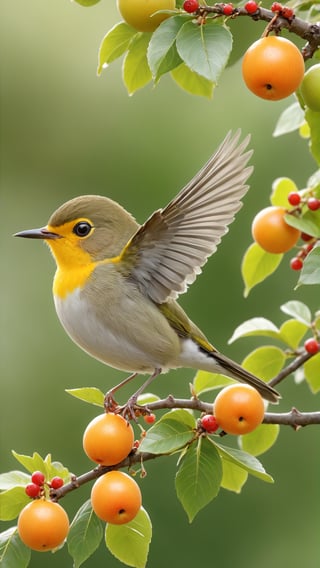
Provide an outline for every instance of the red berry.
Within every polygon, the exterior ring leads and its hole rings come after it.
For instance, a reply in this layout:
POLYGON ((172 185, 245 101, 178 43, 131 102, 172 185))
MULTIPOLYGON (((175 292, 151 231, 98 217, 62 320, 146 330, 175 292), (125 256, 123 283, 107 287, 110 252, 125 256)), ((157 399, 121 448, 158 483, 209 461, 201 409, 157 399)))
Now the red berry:
POLYGON ((183 8, 186 12, 191 13, 192 13, 198 10, 199 6, 199 4, 198 0, 185 0, 184 5, 183 3, 183 8))
POLYGON ((299 205, 301 201, 301 197, 299 193, 297 192, 292 192, 288 194, 288 198, 287 198, 289 203, 293 206, 295 206, 299 205))
POLYGON ((312 338, 305 340, 304 346, 305 350, 310 354, 316 354, 320 349, 320 345, 317 341, 316 339, 312 338))
POLYGON ((204 430, 205 430, 209 433, 212 433, 216 431, 219 427, 219 426, 216 419, 213 415, 209 414, 207 414, 201 418, 201 424, 204 430))
POLYGON ((58 476, 57 476, 53 478, 52 479, 50 483, 50 487, 53 489, 57 489, 61 488, 64 484, 64 482, 62 478, 58 476))
POLYGON ((45 477, 43 473, 40 471, 35 471, 32 475, 31 479, 33 483, 39 486, 41 486, 43 485, 45 481, 45 477))
POLYGON ((144 416, 144 421, 148 424, 153 424, 155 422, 156 418, 155 414, 151 414, 153 413, 145 415, 144 416))
POLYGON ((259 8, 258 4, 253 0, 249 0, 244 6, 245 10, 250 14, 254 14, 259 8))
POLYGON ((295 257, 291 259, 290 264, 291 269, 298 271, 300 271, 301 270, 303 266, 303 262, 300 258, 296 257, 295 257))
POLYGON ((26 485, 25 489, 25 493, 31 498, 35 498, 39 496, 41 491, 41 489, 39 485, 34 483, 30 483, 26 485))
POLYGON ((234 10, 233 6, 230 2, 230 4, 225 4, 222 11, 224 15, 228 16, 233 14, 234 10))
POLYGON ((313 236, 307 234, 302 232, 301 235, 300 234, 302 240, 306 242, 311 240, 312 238, 313 240, 313 236))
POLYGON ((283 7, 279 2, 274 2, 271 7, 271 11, 274 12, 281 12, 283 7))
POLYGON ((307 205, 310 210, 315 211, 319 209, 320 207, 320 200, 315 197, 310 197, 307 202, 307 205))
POLYGON ((290 20, 293 18, 294 14, 294 10, 292 8, 288 7, 283 7, 281 11, 281 16, 282 16, 287 19, 290 20))

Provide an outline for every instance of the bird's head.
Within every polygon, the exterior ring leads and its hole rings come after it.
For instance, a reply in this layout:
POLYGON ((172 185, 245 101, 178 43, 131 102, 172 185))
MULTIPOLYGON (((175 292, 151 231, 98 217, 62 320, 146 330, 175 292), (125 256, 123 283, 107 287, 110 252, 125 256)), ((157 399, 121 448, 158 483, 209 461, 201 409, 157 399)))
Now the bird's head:
POLYGON ((42 239, 49 245, 58 266, 71 266, 84 264, 118 256, 125 245, 139 226, 133 217, 118 204, 110 199, 101 196, 88 195, 75 198, 63 204, 52 214, 46 227, 18 232, 15 236, 27 238, 42 239))

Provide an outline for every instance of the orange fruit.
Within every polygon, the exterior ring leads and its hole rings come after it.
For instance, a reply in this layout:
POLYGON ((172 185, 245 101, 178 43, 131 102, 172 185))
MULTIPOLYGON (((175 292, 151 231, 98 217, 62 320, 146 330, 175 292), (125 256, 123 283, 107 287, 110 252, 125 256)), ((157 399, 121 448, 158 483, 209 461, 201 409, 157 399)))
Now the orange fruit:
POLYGON ((283 207, 277 206, 270 206, 260 211, 255 217, 252 224, 252 235, 254 239, 265 251, 276 254, 287 252, 289 250, 296 244, 301 234, 299 230, 287 224, 284 217, 287 212, 283 207))
POLYGON ((102 465, 114 465, 119 463, 128 456, 133 446, 134 438, 134 433, 131 425, 119 414, 105 413, 94 418, 88 425, 83 436, 83 448, 90 459, 102 465))
POLYGON ((277 36, 268 36, 260 39, 253 43, 248 49, 243 57, 242 66, 242 74, 247 87, 255 94, 263 99, 274 100, 279 100, 287 97, 295 91, 296 91, 303 79, 305 69, 303 56, 295 44, 285 38, 277 36))
POLYGON ((226 433, 231 434, 240 435, 248 433, 254 430, 262 421, 264 417, 264 403, 262 397, 256 389, 246 384, 232 384, 220 391, 215 400, 213 408, 215 417, 219 425, 226 433))
POLYGON ((68 516, 64 509, 57 503, 43 499, 36 499, 24 507, 20 513, 18 520, 18 533, 23 543, 30 548, 34 550, 41 551, 53 550, 62 544, 68 535, 69 527, 69 521, 68 516))
POLYGON ((92 488, 91 495, 91 501, 93 509, 97 516, 103 520, 112 524, 124 524, 130 522, 137 514, 141 507, 142 500, 140 488, 132 477, 122 472, 114 470, 107 473, 98 478, 92 488))

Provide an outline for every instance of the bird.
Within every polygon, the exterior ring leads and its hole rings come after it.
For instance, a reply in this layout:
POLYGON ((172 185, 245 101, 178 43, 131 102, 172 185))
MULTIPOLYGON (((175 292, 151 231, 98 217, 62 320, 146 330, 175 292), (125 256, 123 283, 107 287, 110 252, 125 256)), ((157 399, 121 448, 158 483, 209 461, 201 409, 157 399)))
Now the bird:
POLYGON ((63 327, 72 340, 88 354, 111 367, 131 373, 107 394, 111 409, 116 389, 139 375, 149 375, 146 381, 130 398, 124 412, 132 415, 139 396, 155 377, 172 369, 189 368, 223 374, 232 379, 252 385, 267 401, 277 403, 280 396, 275 389, 217 350, 189 317, 177 301, 178 296, 186 291, 196 278, 207 260, 214 252, 242 204, 242 200, 249 187, 246 183, 254 168, 248 164, 253 151, 247 149, 250 136, 241 141, 241 129, 234 133, 230 131, 209 160, 182 190, 164 208, 156 210, 141 226, 121 205, 107 197, 98 195, 83 195, 72 199, 61 205, 51 216, 46 226, 16 233, 16 237, 42 239, 50 248, 57 266, 53 284, 53 294, 56 312, 63 327))

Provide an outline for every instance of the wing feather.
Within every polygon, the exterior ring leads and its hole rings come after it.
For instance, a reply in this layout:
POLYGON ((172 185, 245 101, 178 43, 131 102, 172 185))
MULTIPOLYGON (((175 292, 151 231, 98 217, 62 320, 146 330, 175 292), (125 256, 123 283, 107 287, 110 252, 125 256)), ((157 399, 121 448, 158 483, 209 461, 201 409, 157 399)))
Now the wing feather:
POLYGON ((233 136, 230 131, 215 153, 195 176, 164 209, 156 211, 137 231, 125 248, 121 259, 131 266, 129 277, 137 283, 143 293, 159 304, 178 297, 194 280, 209 256, 215 251, 222 237, 228 230, 228 226, 234 219, 235 215, 242 205, 241 199, 248 189, 246 182, 252 171, 253 167, 246 167, 253 151, 244 152, 249 142, 249 136, 239 144, 241 131, 237 131, 233 136))

